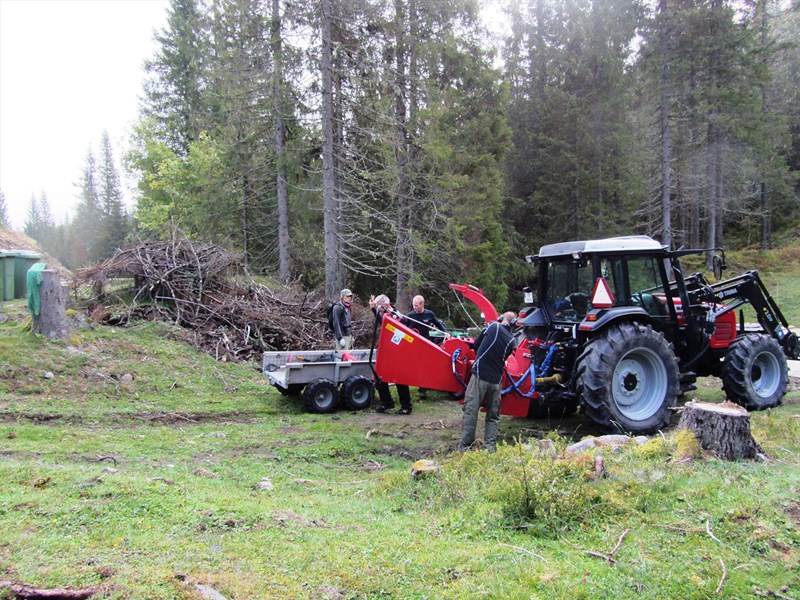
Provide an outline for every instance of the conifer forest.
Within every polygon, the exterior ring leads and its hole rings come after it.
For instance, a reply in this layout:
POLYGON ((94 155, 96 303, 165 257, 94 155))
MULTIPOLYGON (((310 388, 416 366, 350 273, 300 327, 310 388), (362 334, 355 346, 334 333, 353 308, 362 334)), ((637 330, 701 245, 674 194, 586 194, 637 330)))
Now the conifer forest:
POLYGON ((499 307, 517 298, 508 296, 525 285, 531 273, 523 258, 544 243, 646 233, 673 247, 767 248, 785 242, 800 231, 800 2, 796 0, 517 0, 493 3, 465 0, 171 0, 166 27, 157 32, 158 50, 148 61, 139 121, 128 147, 116 149, 138 184, 132 212, 125 211, 107 135, 97 157, 89 155, 80 178, 80 203, 73 220, 55 227, 45 197, 33 198, 25 231, 73 269, 108 256, 128 239, 164 239, 177 229, 190 238, 218 243, 241 254, 245 271, 324 291, 331 299, 346 285, 363 297, 384 291, 408 310, 413 293, 442 294, 451 280, 480 286, 499 307))

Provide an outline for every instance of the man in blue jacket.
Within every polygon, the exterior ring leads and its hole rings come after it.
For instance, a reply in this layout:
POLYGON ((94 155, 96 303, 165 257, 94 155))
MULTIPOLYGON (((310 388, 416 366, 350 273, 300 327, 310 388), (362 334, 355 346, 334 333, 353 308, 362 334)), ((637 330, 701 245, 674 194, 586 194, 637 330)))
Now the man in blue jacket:
POLYGON ((460 448, 461 453, 467 451, 475 442, 478 414, 483 403, 486 408, 484 443, 484 448, 492 453, 495 449, 499 426, 501 392, 500 387, 505 361, 514 349, 515 341, 511 330, 516 319, 515 312, 505 312, 500 321, 491 323, 476 338, 473 345, 476 350, 476 359, 472 367, 472 375, 466 390, 460 448))

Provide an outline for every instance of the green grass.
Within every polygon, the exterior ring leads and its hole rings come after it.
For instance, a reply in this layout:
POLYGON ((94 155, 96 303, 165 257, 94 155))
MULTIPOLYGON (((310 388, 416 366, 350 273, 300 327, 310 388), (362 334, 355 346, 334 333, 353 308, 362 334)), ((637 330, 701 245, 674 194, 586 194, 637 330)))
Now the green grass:
MULTIPOLYGON (((1 309, 12 317, 0 329, 0 580, 22 581, 44 588, 98 586, 110 598, 195 598, 197 582, 211 586, 229 598, 751 598, 757 588, 800 598, 800 395, 796 381, 781 407, 752 415, 753 433, 773 461, 728 463, 708 457, 690 463, 678 462, 671 434, 647 450, 604 451, 608 478, 590 478, 592 458, 562 458, 566 439, 589 432, 580 416, 554 422, 502 418, 501 429, 509 443, 494 453, 453 454, 459 435, 460 407, 443 395, 416 405, 412 418, 341 411, 332 415, 306 415, 297 400, 278 395, 253 366, 217 362, 182 343, 184 332, 162 324, 144 324, 124 329, 79 327, 68 342, 49 342, 24 331, 22 305, 8 302, 1 309), (409 477, 412 461, 432 457, 443 465, 440 475, 415 481, 409 477), (538 440, 550 436, 559 452, 555 457, 539 451, 538 440), (588 553, 608 554, 627 530, 612 563, 588 553), (715 593, 725 572, 722 594, 715 593), (272 489, 258 489, 268 479, 272 489)), ((704 380, 697 397, 720 401, 718 380, 704 380)), ((788 276, 780 285, 795 285, 788 276)))

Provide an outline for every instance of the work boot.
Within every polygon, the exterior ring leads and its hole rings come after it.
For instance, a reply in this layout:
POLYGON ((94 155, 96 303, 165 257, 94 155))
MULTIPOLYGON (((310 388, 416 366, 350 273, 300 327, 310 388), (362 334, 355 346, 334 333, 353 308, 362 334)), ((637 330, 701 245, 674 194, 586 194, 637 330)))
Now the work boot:
POLYGON ((386 413, 394 408, 394 405, 387 406, 383 405, 380 405, 374 410, 378 413, 386 413))
POLYGON ((404 407, 399 410, 397 414, 402 415, 410 415, 412 411, 413 410, 409 407, 404 407))

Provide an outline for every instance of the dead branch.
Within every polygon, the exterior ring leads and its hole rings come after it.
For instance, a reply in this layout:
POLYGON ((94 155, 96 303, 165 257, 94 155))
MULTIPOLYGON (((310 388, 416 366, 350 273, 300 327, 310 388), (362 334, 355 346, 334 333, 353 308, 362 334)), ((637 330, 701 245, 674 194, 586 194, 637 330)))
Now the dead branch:
MULTIPOLYGON (((87 287, 93 290, 90 311, 94 318, 109 325, 124 325, 135 319, 156 319, 174 323, 191 331, 191 342, 220 360, 258 361, 265 350, 310 350, 327 348, 331 345, 324 309, 328 299, 310 294, 295 283, 276 289, 250 281, 239 281, 230 277, 240 266, 240 257, 212 244, 204 244, 173 236, 169 241, 139 241, 135 246, 117 251, 114 256, 96 265, 80 270, 73 280, 74 288, 87 287), (113 298, 106 292, 112 280, 134 281, 130 302, 113 298), (105 306, 111 301, 124 304, 124 310, 105 306)), ((352 308, 353 332, 356 346, 367 346, 372 332, 373 316, 369 309, 355 303, 352 308)))
POLYGON ((608 556, 613 557, 619 549, 624 539, 630 531, 630 529, 626 529, 620 536, 618 540, 616 545, 614 547, 609 553, 608 556))
POLYGON ((722 590, 724 584, 727 579, 727 575, 728 575, 726 567, 722 559, 719 559, 722 569, 722 575, 719 583, 715 591, 716 594, 721 594, 722 590))
POLYGON ((714 540, 719 543, 722 544, 721 540, 718 539, 712 532, 710 526, 710 520, 706 520, 706 531, 709 536, 714 540))
POLYGON ((503 543, 500 543, 501 546, 505 546, 525 553, 535 557, 547 563, 550 562, 546 558, 531 551, 521 547, 503 543))
POLYGON ((37 588, 30 584, 7 581, 0 581, 0 590, 6 590, 10 593, 12 598, 27 599, 76 600, 89 598, 99 592, 101 588, 96 586, 82 589, 74 590, 70 588, 63 588, 45 589, 37 588))
POLYGON ((613 557, 620 548, 623 541, 630 531, 630 529, 626 529, 620 536, 616 544, 611 551, 606 554, 596 552, 592 551, 586 551, 586 553, 592 556, 603 559, 610 563, 614 564, 618 561, 613 557))
POLYGON ((703 533, 707 530, 703 528, 686 528, 669 525, 656 524, 653 526, 657 527, 680 532, 685 533, 703 533))
POLYGON ((586 551, 586 554, 605 560, 610 563, 614 564, 617 562, 614 558, 604 554, 592 551, 586 551))
POLYGON ((172 480, 168 479, 164 477, 152 477, 154 478, 149 478, 148 481, 160 481, 168 485, 173 485, 176 483, 172 480))

